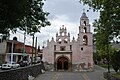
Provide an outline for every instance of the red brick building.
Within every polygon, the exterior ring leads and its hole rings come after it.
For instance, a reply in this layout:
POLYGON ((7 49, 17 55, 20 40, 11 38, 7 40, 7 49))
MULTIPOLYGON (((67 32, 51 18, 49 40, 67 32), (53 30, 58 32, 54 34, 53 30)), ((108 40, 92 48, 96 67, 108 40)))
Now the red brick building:
POLYGON ((35 54, 35 50, 37 49, 29 45, 24 45, 24 43, 14 40, 8 40, 6 41, 2 41, 4 42, 0 43, 0 60, 1 62, 0 63, 3 63, 7 61, 7 62, 11 61, 12 58, 12 61, 16 62, 20 62, 18 61, 22 60, 23 55, 24 56, 28 56, 28 58, 32 57, 33 56, 34 58, 35 54), (24 51, 24 47, 25 49, 25 54, 24 51), (32 52, 32 48, 33 50, 33 55, 32 52))

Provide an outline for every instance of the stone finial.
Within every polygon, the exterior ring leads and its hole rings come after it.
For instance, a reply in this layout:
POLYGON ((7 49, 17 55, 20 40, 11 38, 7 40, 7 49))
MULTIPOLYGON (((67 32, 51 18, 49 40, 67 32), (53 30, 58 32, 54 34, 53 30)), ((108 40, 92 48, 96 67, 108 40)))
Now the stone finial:
POLYGON ((75 40, 74 36, 73 35, 73 40, 75 40))
POLYGON ((61 26, 60 29, 61 31, 61 26))
POLYGON ((73 39, 72 42, 75 42, 75 39, 73 35, 73 39))
POLYGON ((85 9, 83 9, 83 13, 85 13, 85 9))
POLYGON ((58 36, 58 33, 56 33, 56 36, 58 36))
POLYGON ((70 33, 68 33, 68 36, 70 36, 70 33))
POLYGON ((64 25, 62 25, 62 28, 64 28, 64 25))
POLYGON ((46 41, 49 42, 49 39, 46 41))
POLYGON ((53 36, 52 39, 53 40, 54 40, 53 36))
POLYGON ((66 31, 66 26, 65 29, 66 31))

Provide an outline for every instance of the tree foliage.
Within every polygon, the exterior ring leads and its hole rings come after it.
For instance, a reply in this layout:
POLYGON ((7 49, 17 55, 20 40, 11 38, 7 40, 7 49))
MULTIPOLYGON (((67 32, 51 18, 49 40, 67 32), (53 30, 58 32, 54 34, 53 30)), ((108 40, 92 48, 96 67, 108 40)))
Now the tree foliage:
POLYGON ((5 33, 9 33, 9 32, 11 29, 14 33, 18 27, 21 30, 25 31, 27 27, 27 33, 31 34, 32 33, 40 32, 40 28, 43 27, 47 26, 45 25, 50 25, 50 23, 47 19, 46 17, 47 17, 49 13, 48 12, 44 12, 42 8, 44 4, 42 0, 1 0, 0 3, 0 24, 1 28, 0 29, 0 33, 4 34, 5 33))
POLYGON ((120 51, 115 51, 117 52, 113 52, 115 53, 113 54, 111 59, 113 60, 111 60, 113 68, 116 72, 120 69, 120 62, 119 64, 120 60, 120 51))

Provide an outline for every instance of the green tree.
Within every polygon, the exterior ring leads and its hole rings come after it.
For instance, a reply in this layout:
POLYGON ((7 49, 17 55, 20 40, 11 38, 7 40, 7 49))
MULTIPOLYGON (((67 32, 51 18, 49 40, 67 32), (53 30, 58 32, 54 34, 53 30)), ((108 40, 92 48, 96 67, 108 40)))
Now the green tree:
POLYGON ((33 2, 29 4, 29 7, 32 7, 28 10, 27 14, 21 22, 21 24, 22 24, 20 29, 22 30, 26 30, 26 26, 27 28, 27 33, 33 35, 37 32, 40 32, 40 28, 43 27, 48 26, 46 25, 50 25, 50 23, 47 19, 46 16, 50 15, 48 14, 50 13, 45 12, 44 13, 42 8, 44 4, 42 1, 43 0, 34 0, 33 2))
POLYGON ((95 33, 94 36, 95 34, 96 45, 95 43, 96 47, 97 55, 100 55, 98 56, 102 58, 100 59, 105 59, 106 58, 107 60, 108 51, 109 53, 108 48, 110 51, 109 47, 110 49, 109 45, 110 47, 108 40, 109 33, 107 33, 107 32, 104 28, 100 27, 103 26, 98 22, 100 21, 95 20, 95 23, 94 21, 93 26, 95 27, 95 31, 94 29, 95 33))
POLYGON ((116 72, 120 69, 120 62, 119 64, 120 60, 120 51, 116 51, 116 53, 115 51, 111 58, 112 60, 111 61, 113 68, 116 72))
POLYGON ((25 14, 25 10, 28 10, 26 9, 27 1, 28 0, 20 0, 22 1, 16 0, 11 0, 13 1, 9 0, 1 0, 0 3, 0 13, 1 11, 0 16, 0 27, 1 25, 0 33, 6 34, 4 33, 9 33, 9 31, 19 26, 20 24, 19 23, 23 18, 23 17, 25 14))
POLYGON ((47 19, 46 17, 47 17, 49 13, 48 12, 44 12, 42 8, 44 4, 42 0, 11 0, 13 1, 9 0, 1 0, 0 3, 0 27, 1 25, 0 33, 5 34, 10 32, 8 31, 12 30, 14 33, 17 29, 18 28, 23 31, 25 31, 27 27, 27 33, 30 33, 28 34, 33 33, 31 34, 38 32, 40 32, 40 28, 43 27, 47 26, 45 25, 50 25, 50 23, 47 19))

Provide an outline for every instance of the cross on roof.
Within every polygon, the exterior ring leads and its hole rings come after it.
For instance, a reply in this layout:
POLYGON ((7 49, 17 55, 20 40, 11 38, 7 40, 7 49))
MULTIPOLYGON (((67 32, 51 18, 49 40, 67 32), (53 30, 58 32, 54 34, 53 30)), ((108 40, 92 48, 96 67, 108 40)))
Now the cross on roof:
POLYGON ((85 13, 85 9, 83 9, 83 13, 85 13))

